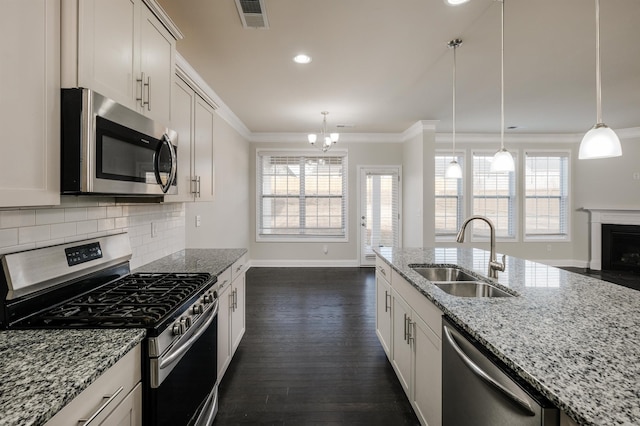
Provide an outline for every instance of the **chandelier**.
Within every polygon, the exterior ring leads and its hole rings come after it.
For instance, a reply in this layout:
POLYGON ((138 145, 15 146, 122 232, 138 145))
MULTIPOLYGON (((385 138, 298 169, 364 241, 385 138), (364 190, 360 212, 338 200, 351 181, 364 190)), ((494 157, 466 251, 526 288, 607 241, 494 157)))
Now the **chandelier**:
POLYGON ((322 111, 321 113, 323 116, 323 122, 321 132, 318 134, 312 133, 308 134, 308 142, 313 146, 320 149, 324 152, 328 151, 339 139, 339 133, 327 133, 327 125, 326 116, 330 113, 327 111, 322 111), (322 144, 315 145, 319 138, 322 144))

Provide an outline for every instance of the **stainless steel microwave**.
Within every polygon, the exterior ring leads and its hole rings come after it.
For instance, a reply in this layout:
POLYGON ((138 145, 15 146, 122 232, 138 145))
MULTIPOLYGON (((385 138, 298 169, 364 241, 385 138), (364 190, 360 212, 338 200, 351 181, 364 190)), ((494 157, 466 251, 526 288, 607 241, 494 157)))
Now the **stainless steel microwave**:
POLYGON ((62 90, 61 157, 61 193, 77 195, 91 194, 96 195, 145 196, 160 196, 177 193, 177 133, 141 114, 123 106, 89 89, 73 88, 62 90))

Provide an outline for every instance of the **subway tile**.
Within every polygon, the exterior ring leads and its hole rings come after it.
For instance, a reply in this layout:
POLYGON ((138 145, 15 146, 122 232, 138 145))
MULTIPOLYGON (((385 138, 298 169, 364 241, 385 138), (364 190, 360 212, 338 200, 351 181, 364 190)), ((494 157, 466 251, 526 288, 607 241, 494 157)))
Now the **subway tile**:
POLYGON ((8 229, 0 230, 0 247, 8 247, 18 245, 18 228, 8 229))
POLYGON ((87 221, 82 221, 77 223, 77 231, 75 231, 79 234, 86 234, 93 233, 98 231, 98 225, 97 220, 89 220, 87 221))
POLYGON ((6 229, 7 228, 17 228, 21 226, 21 222, 22 218, 20 210, 11 210, 7 211, 0 211, 0 228, 6 229))
POLYGON ((98 231, 104 231, 111 230, 115 228, 115 221, 112 217, 107 219, 103 219, 97 220, 97 227, 98 231))
POLYGON ((64 244, 65 242, 64 238, 59 238, 61 239, 52 239, 44 241, 38 242, 36 244, 36 248, 52 246, 53 245, 64 244))
POLYGON ((108 218, 119 217, 123 215, 123 211, 122 206, 110 206, 106 208, 107 216, 108 218))
POLYGON ((65 222, 65 209, 55 208, 51 209, 40 209, 35 211, 35 225, 41 225, 52 224, 65 222))
POLYGON ((125 228, 129 226, 129 218, 127 217, 116 217, 115 220, 115 227, 118 228, 125 228))
POLYGON ((20 227, 36 226, 35 225, 35 210, 19 210, 20 214, 20 227))
POLYGON ((77 222, 71 222, 67 223, 55 224, 51 225, 51 238, 53 239, 64 238, 76 235, 77 229, 77 222))
POLYGON ((33 243, 50 239, 50 225, 39 225, 41 226, 22 227, 18 229, 18 236, 19 244, 24 244, 33 243))
POLYGON ((87 208, 87 219, 102 219, 107 217, 107 207, 91 207, 87 208))
POLYGON ((65 222, 74 222, 87 220, 87 208, 69 208, 65 210, 65 222))

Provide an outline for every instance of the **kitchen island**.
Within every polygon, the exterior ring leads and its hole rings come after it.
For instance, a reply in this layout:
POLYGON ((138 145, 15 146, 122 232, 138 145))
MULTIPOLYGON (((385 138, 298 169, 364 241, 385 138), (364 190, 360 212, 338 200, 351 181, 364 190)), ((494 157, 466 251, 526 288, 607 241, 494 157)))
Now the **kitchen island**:
POLYGON ((377 255, 448 316, 512 369, 522 378, 578 423, 589 425, 640 425, 640 292, 599 280, 538 263, 507 256, 505 272, 499 272, 497 281, 485 279, 519 296, 500 298, 466 298, 449 295, 413 270, 409 265, 456 266, 486 277, 489 252, 471 248, 431 248, 415 249, 381 248, 376 250, 377 255))

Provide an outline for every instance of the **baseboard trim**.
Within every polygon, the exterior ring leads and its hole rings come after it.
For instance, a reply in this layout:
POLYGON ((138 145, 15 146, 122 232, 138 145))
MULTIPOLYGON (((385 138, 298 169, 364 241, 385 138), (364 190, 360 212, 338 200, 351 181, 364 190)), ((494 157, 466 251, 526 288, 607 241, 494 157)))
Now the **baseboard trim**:
POLYGON ((351 260, 284 260, 252 259, 250 263, 250 267, 359 267, 360 265, 359 261, 355 259, 351 260))

